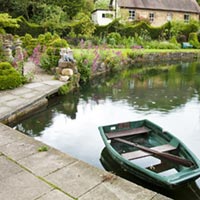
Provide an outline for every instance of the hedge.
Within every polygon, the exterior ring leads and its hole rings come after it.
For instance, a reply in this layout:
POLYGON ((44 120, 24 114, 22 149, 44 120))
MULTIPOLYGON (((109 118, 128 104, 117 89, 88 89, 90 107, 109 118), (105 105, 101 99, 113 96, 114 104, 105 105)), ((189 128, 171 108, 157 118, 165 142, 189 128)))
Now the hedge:
POLYGON ((34 37, 38 37, 39 34, 43 34, 45 31, 45 29, 41 26, 40 25, 28 22, 24 17, 20 16, 21 17, 17 17, 20 19, 19 26, 20 24, 20 28, 5 28, 6 32, 15 35, 24 36, 22 35, 28 34, 32 35, 34 37))
POLYGON ((150 25, 149 26, 146 22, 142 21, 141 22, 136 24, 137 25, 131 24, 122 24, 118 22, 120 21, 114 20, 113 22, 105 26, 96 26, 96 29, 94 34, 97 36, 104 36, 112 32, 118 32, 121 36, 125 36, 127 37, 131 36, 132 37, 136 35, 136 34, 141 35, 141 33, 145 30, 147 30, 149 34, 152 39, 159 39, 159 37, 163 36, 167 37, 171 27, 171 23, 169 22, 159 27, 154 27, 150 25))

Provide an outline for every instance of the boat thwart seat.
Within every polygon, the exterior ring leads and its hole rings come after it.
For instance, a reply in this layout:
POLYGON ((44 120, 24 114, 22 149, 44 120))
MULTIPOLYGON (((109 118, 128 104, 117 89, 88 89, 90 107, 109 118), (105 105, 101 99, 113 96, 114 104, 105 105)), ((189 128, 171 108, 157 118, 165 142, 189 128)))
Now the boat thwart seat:
POLYGON ((151 130, 146 127, 141 127, 132 129, 128 130, 125 130, 117 131, 106 133, 106 135, 108 139, 112 139, 122 137, 134 135, 142 134, 150 132, 150 131, 151 130))
MULTIPOLYGON (((129 152, 121 154, 123 157, 129 160, 131 160, 144 157, 151 155, 153 154, 140 150, 136 150, 138 151, 129 152)), ((169 144, 166 144, 162 145, 150 148, 153 150, 155 150, 159 152, 168 152, 176 149, 177 148, 169 144)))

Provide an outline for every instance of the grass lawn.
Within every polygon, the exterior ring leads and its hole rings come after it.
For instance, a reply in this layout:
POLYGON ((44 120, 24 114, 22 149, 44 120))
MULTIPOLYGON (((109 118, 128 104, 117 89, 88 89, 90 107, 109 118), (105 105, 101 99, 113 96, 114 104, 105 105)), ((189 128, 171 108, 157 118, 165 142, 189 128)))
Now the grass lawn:
POLYGON ((96 55, 98 51, 99 54, 104 54, 104 56, 114 54, 112 55, 116 55, 118 53, 116 52, 121 52, 122 55, 126 57, 127 54, 133 52, 134 52, 137 54, 155 53, 166 53, 170 52, 174 53, 181 52, 189 52, 198 53, 200 52, 199 49, 121 49, 117 48, 115 49, 103 48, 99 47, 95 49, 89 48, 91 49, 73 49, 74 56, 76 59, 81 57, 84 55, 91 59, 91 57, 95 57, 95 53, 96 55))

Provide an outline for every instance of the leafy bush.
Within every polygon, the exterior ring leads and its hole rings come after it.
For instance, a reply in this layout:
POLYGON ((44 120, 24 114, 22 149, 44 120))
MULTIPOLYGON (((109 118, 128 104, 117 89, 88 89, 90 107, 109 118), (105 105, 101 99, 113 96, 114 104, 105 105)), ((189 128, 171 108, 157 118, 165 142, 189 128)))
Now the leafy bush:
POLYGON ((66 40, 64 39, 59 38, 55 40, 51 43, 51 46, 58 48, 63 48, 68 46, 68 44, 66 40))
POLYGON ((40 61, 40 64, 41 68, 42 68, 47 71, 50 71, 58 65, 58 61, 60 57, 61 56, 56 55, 54 51, 51 51, 53 52, 47 54, 47 53, 42 54, 40 61))
POLYGON ((89 59, 88 55, 84 54, 86 55, 80 55, 82 56, 78 58, 77 62, 78 72, 81 74, 80 79, 80 83, 83 84, 87 83, 91 77, 91 72, 92 60, 89 59))
POLYGON ((122 36, 118 33, 114 32, 113 33, 109 33, 107 37, 107 43, 112 45, 116 45, 120 43, 121 37, 122 36))
POLYGON ((178 21, 173 21, 171 26, 170 33, 171 31, 171 36, 173 36, 177 37, 179 42, 186 42, 188 39, 190 33, 193 32, 197 32, 199 30, 200 26, 198 21, 191 20, 190 23, 186 23, 178 21))
POLYGON ((192 43, 193 47, 198 48, 200 48, 200 44, 198 40, 198 36, 197 33, 190 33, 189 36, 188 40, 191 45, 192 43))
POLYGON ((33 38, 32 35, 31 35, 27 33, 28 34, 24 34, 26 35, 20 38, 22 41, 23 48, 25 48, 27 53, 29 56, 32 55, 33 51, 37 44, 37 39, 33 38))
POLYGON ((19 73, 19 72, 16 71, 10 63, 6 62, 2 62, 1 64, 0 62, 0 90, 10 89, 15 88, 21 85, 22 83, 22 77, 19 73))

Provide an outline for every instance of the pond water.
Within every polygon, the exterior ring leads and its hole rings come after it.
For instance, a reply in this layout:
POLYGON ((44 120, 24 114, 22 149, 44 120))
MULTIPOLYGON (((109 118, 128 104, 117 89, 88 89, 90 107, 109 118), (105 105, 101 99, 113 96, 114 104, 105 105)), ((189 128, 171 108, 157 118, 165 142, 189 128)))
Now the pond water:
MULTIPOLYGON (((103 169, 100 159, 104 146, 98 130, 98 126, 142 119, 147 119, 159 125, 179 138, 200 158, 200 67, 200 63, 196 62, 190 63, 181 62, 176 64, 163 64, 151 66, 140 66, 107 76, 97 78, 89 85, 77 91, 62 97, 51 99, 51 103, 47 109, 17 124, 15 128, 41 141, 88 163, 103 169)), ((197 185, 191 187, 190 193, 185 189, 186 193, 190 195, 190 198, 183 195, 179 198, 179 194, 172 196, 176 199, 200 199, 199 182, 197 179, 197 185)))

